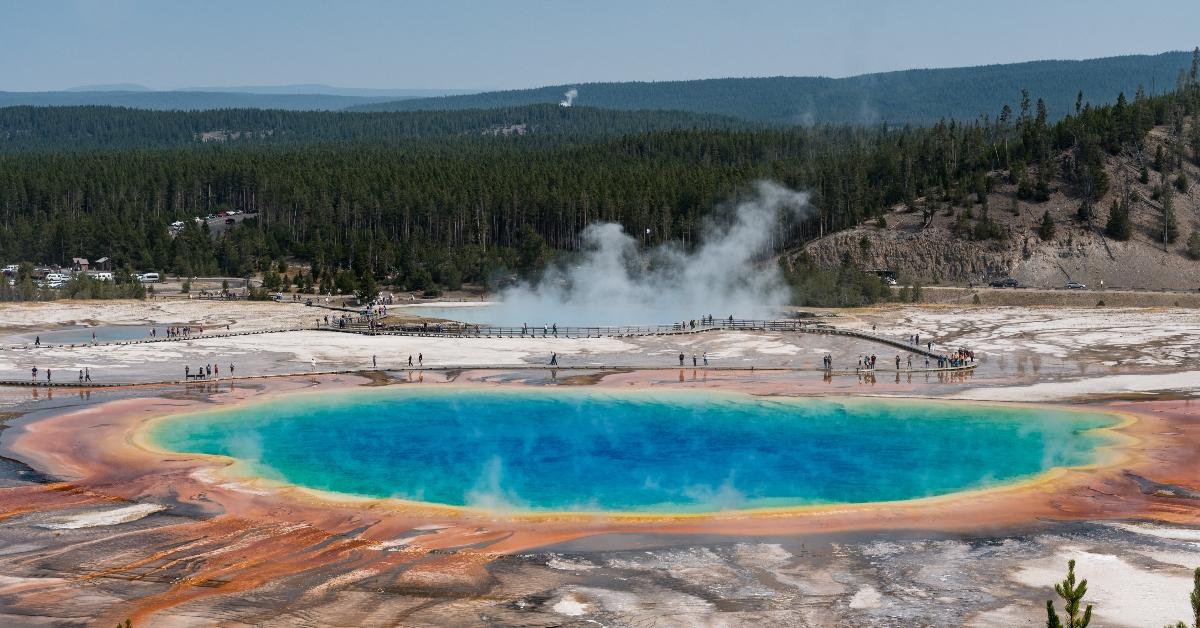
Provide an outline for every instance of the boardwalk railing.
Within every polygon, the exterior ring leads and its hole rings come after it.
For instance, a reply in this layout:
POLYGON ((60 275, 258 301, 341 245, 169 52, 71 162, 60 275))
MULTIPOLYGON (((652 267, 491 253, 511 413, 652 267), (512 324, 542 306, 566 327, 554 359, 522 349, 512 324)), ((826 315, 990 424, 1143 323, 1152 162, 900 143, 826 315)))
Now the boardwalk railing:
POLYGON ((335 319, 320 328, 333 331, 371 335, 386 335, 473 338, 581 338, 661 336, 698 333, 721 330, 786 332, 836 335, 857 338, 890 346, 935 359, 946 353, 934 350, 932 343, 920 343, 861 330, 833 326, 823 322, 794 319, 724 319, 687 321, 668 325, 636 326, 564 326, 512 327, 464 324, 380 324, 362 316, 340 322, 335 319))
POLYGON ((479 325, 460 323, 425 323, 383 324, 360 317, 341 320, 332 319, 328 325, 323 324, 321 328, 335 331, 373 335, 403 335, 453 337, 576 338, 623 337, 687 334, 718 330, 779 331, 806 332, 812 328, 826 326, 816 322, 795 320, 766 320, 724 319, 705 322, 700 320, 675 323, 667 325, 613 326, 542 326, 530 327, 479 325))

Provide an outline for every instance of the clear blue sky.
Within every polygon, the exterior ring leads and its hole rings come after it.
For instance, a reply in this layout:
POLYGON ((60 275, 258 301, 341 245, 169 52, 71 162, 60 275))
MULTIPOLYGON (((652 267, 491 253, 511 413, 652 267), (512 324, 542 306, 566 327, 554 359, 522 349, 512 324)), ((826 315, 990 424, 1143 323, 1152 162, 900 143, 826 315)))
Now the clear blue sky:
POLYGON ((1051 58, 1085 58, 1192 48, 1200 43, 1200 0, 1115 1, 1111 0, 959 0, 859 1, 575 0, 432 0, 428 1, 338 0, 0 0, 0 90, 51 90, 86 84, 132 82, 158 88, 215 85, 322 83, 340 86, 403 88, 505 88, 592 81, 678 79, 737 76, 802 75, 839 76, 917 67, 947 67, 1051 58))

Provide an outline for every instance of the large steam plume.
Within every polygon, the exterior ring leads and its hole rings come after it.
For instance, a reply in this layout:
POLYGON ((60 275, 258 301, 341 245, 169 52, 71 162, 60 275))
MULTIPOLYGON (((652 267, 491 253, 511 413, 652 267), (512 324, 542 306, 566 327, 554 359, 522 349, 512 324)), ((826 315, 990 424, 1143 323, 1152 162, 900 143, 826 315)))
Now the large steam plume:
POLYGON ((578 96, 578 90, 573 88, 564 93, 564 98, 559 104, 563 107, 572 107, 574 99, 578 96))
POLYGON ((618 224, 599 223, 588 226, 581 234, 585 246, 581 259, 568 266, 550 268, 537 283, 526 283, 503 291, 500 305, 487 315, 493 322, 574 325, 658 324, 698 318, 709 313, 719 319, 731 314, 739 318, 770 315, 787 302, 788 293, 775 264, 767 262, 782 217, 803 218, 812 211, 808 195, 771 182, 757 182, 752 196, 731 205, 704 226, 699 244, 689 251, 673 243, 646 250, 618 224))

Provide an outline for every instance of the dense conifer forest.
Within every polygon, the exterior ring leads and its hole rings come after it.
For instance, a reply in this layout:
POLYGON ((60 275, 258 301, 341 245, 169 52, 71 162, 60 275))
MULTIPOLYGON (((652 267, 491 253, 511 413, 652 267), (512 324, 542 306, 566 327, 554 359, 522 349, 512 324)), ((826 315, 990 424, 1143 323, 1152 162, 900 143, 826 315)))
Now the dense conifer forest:
MULTIPOLYGON (((323 288, 388 285, 412 289, 451 287, 539 269, 556 250, 574 250, 580 229, 595 221, 616 221, 649 244, 670 240, 694 243, 707 216, 761 178, 811 192, 816 214, 805 222, 778 224, 775 243, 784 248, 879 216, 889 207, 924 197, 959 206, 1007 176, 1019 185, 1019 194, 1038 201, 1052 176, 1069 184, 1084 217, 1108 185, 1103 155, 1137 148, 1152 125, 1167 125, 1177 137, 1158 167, 1200 157, 1200 132, 1183 121, 1200 110, 1197 57, 1177 91, 1158 96, 1122 94, 1112 105, 1092 106, 1081 96, 1068 116, 1053 123, 1043 102, 1027 94, 1017 107, 971 123, 941 122, 925 127, 752 127, 697 124, 694 115, 666 112, 633 114, 548 107, 523 109, 535 126, 580 115, 584 123, 555 132, 485 135, 479 129, 512 121, 508 113, 480 111, 467 114, 376 114, 322 128, 320 116, 363 115, 242 111, 182 114, 91 108, 80 110, 0 110, 0 120, 36 120, 42 134, 18 151, 0 155, 0 260, 66 264, 73 257, 112 257, 122 268, 196 275, 246 275, 275 268, 281 258, 300 259, 310 268, 300 280, 323 288), (249 129, 266 120, 281 135, 295 134, 295 141, 231 141, 173 147, 200 128, 241 119, 249 129), (216 238, 192 218, 232 209, 256 213, 216 238), (187 225, 174 237, 167 226, 176 220, 187 225), (626 133, 629 120, 652 128, 626 133), (107 148, 62 150, 91 142, 107 148), (158 143, 163 148, 123 148, 158 143)), ((988 238, 986 210, 968 231, 988 238)))
POLYGON ((559 102, 567 90, 576 89, 576 105, 625 110, 664 109, 726 115, 770 124, 932 124, 944 119, 972 121, 985 112, 994 114, 1005 104, 1016 109, 1022 88, 1044 99, 1050 119, 1056 121, 1071 112, 1078 91, 1095 104, 1111 104, 1121 91, 1132 95, 1141 85, 1152 96, 1176 88, 1180 70, 1189 64, 1188 52, 1170 52, 1157 55, 1133 55, 1076 61, 1050 60, 960 68, 918 69, 860 75, 843 78, 795 77, 728 78, 679 81, 589 83, 366 104, 350 108, 363 111, 403 111, 506 107, 559 102))

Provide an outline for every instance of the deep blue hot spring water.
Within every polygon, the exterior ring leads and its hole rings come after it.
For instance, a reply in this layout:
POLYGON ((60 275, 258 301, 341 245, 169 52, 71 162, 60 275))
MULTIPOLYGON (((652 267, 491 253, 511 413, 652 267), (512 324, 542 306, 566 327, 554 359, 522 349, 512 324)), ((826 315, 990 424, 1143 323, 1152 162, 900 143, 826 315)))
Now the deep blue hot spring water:
POLYGON ((317 394, 309 393, 221 410, 168 418, 151 426, 150 441, 168 450, 230 456, 241 461, 245 472, 308 487, 363 496, 392 497, 439 504, 528 511, 624 511, 674 513, 911 499, 987 487, 1029 478, 1052 468, 1093 463, 1098 448, 1112 443, 1111 433, 1096 429, 1118 423, 1113 415, 1037 408, 899 400, 763 398, 737 394, 701 392, 630 392, 593 389, 521 390, 386 388, 317 394))

